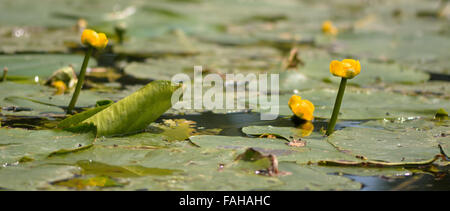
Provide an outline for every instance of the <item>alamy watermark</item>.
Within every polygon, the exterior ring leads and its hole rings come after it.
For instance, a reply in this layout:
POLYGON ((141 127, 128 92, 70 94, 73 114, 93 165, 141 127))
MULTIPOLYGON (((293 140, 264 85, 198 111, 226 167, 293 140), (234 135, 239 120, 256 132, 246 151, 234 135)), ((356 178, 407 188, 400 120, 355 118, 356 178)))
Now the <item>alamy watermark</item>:
POLYGON ((212 73, 203 76, 203 70, 202 66, 194 66, 194 80, 192 81, 189 75, 181 73, 175 75, 171 78, 173 83, 183 83, 183 89, 178 89, 172 96, 172 105, 174 109, 182 109, 191 110, 189 109, 228 110, 259 109, 261 115, 260 120, 272 120, 277 118, 279 114, 279 74, 258 74, 250 73, 246 75, 242 74, 227 74, 223 75, 212 73))

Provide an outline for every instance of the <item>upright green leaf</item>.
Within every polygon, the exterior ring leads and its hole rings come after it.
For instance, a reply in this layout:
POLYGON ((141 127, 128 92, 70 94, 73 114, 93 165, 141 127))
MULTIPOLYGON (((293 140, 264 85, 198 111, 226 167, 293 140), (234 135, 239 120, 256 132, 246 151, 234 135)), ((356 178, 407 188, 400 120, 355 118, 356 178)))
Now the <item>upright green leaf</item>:
POLYGON ((91 124, 95 126, 97 131, 97 136, 128 134, 142 130, 155 120, 172 106, 171 98, 174 91, 181 87, 177 86, 168 81, 154 81, 145 86, 129 96, 115 103, 91 117, 83 121, 82 124, 91 124))
POLYGON ((58 125, 59 128, 66 128, 77 124, 85 120, 103 110, 113 104, 113 102, 109 100, 107 104, 97 106, 93 108, 77 114, 69 117, 60 122, 58 125))

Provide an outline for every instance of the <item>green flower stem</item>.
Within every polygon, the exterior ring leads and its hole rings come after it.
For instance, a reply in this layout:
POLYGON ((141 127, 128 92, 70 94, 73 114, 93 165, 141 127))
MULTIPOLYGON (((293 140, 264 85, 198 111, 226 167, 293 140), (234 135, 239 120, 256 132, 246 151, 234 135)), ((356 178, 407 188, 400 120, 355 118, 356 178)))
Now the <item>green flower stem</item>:
POLYGON ((327 129, 326 135, 328 136, 332 134, 334 132, 334 128, 336 124, 337 119, 341 105, 344 94, 345 89, 347 81, 347 79, 346 78, 342 78, 338 92, 334 106, 333 112, 329 123, 327 129))
POLYGON ((84 59, 80 72, 78 79, 78 81, 73 95, 67 110, 67 114, 72 114, 72 111, 74 108, 83 84, 85 76, 87 65, 89 61, 89 59, 93 51, 93 47, 91 46, 89 46, 84 59))
POLYGON ((8 69, 6 66, 3 70, 3 75, 1 80, 2 82, 6 81, 7 77, 8 69))

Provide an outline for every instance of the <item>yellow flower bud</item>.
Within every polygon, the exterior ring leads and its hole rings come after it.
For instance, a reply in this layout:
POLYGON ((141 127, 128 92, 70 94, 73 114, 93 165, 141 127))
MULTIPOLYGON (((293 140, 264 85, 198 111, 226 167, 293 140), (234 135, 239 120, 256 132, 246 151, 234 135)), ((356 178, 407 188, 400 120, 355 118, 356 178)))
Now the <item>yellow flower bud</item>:
POLYGON ((322 32, 326 34, 333 35, 337 35, 338 31, 338 29, 333 25, 331 21, 324 21, 322 25, 322 32))
POLYGON ((288 104, 292 112, 298 117, 305 120, 311 121, 313 118, 313 113, 315 108, 313 104, 310 101, 306 100, 302 100, 300 96, 294 95, 290 98, 290 99, 288 104))
POLYGON ((341 61, 333 60, 330 64, 330 72, 335 76, 341 77, 345 78, 350 79, 356 76, 360 73, 361 69, 360 62, 357 60, 349 59, 345 59, 341 61))
POLYGON ((108 40, 105 34, 103 33, 98 33, 94 31, 89 29, 85 29, 82 34, 81 39, 81 41, 83 44, 92 46, 98 49, 102 49, 105 48, 108 42, 108 40))
POLYGON ((56 95, 60 95, 64 93, 67 89, 67 88, 66 84, 62 81, 55 81, 50 84, 57 89, 55 93, 54 94, 56 95))

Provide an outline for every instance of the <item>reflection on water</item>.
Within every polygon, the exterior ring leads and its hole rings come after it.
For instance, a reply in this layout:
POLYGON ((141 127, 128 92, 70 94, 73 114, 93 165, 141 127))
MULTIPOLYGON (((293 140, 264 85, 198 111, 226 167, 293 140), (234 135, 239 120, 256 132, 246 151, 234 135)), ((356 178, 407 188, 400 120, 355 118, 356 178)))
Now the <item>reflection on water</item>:
POLYGON ((432 175, 428 174, 419 174, 415 175, 396 178, 385 178, 377 176, 365 176, 367 177, 347 175, 346 177, 350 178, 354 180, 363 184, 363 188, 360 190, 367 191, 395 190, 406 191, 438 191, 436 190, 444 191, 448 191, 450 188, 450 176, 447 174, 441 178, 437 178, 432 175))
MULTIPOLYGON (((187 115, 164 115, 160 117, 158 121, 161 121, 161 119, 169 119, 181 118, 191 120, 197 122, 197 126, 207 128, 205 129, 219 128, 223 129, 220 135, 233 136, 245 136, 245 134, 240 130, 244 127, 249 126, 261 126, 268 125, 282 127, 297 127, 302 129, 307 132, 311 131, 318 131, 322 128, 326 129, 327 121, 323 120, 315 120, 311 125, 311 122, 299 122, 295 119, 291 119, 291 117, 279 117, 274 120, 260 120, 260 114, 252 112, 243 112, 237 113, 221 114, 209 112, 204 112, 206 113, 187 115)), ((343 122, 343 124, 338 124, 337 128, 341 129, 348 126, 348 122, 343 122)))
MULTIPOLYGON (((242 127, 255 125, 259 126, 268 125, 283 127, 298 127, 303 129, 306 131, 319 131, 322 129, 326 129, 327 124, 327 120, 321 119, 316 119, 311 125, 311 122, 299 122, 295 119, 291 119, 291 117, 278 117, 277 119, 269 121, 261 121, 259 113, 244 112, 240 113, 222 114, 217 114, 210 112, 193 115, 163 115, 158 121, 162 119, 172 119, 181 118, 197 122, 197 126, 207 128, 205 129, 219 128, 223 129, 219 135, 234 136, 247 136, 241 131, 242 127)), ((360 190, 369 191, 394 190, 450 190, 450 176, 447 174, 438 178, 429 174, 413 174, 410 176, 403 176, 395 178, 388 178, 377 176, 363 176, 343 175, 363 184, 363 188, 360 190)), ((342 129, 346 127, 358 127, 363 121, 342 121, 337 123, 336 130, 342 129)))

